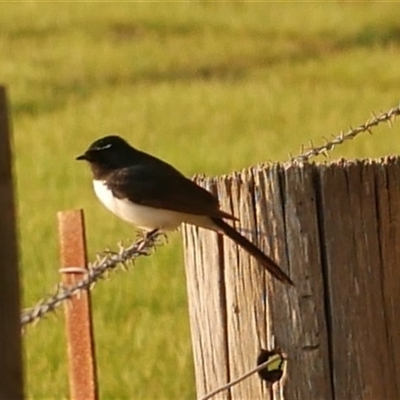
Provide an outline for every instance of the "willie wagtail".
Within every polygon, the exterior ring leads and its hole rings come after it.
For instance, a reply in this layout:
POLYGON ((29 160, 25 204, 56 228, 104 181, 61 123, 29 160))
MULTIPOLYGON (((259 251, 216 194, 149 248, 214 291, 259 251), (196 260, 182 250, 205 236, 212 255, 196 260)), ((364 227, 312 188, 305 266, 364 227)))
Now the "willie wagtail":
POLYGON ((182 222, 213 230, 226 235, 248 252, 276 278, 287 284, 293 284, 291 280, 274 261, 227 223, 223 219, 238 220, 234 216, 221 210, 219 204, 218 198, 183 175, 169 164, 153 156, 135 149, 119 136, 107 136, 93 142, 83 155, 77 157, 77 160, 84 160, 88 161, 92 170, 94 191, 99 199, 106 207, 120 218, 137 226, 147 231, 176 229, 182 222))

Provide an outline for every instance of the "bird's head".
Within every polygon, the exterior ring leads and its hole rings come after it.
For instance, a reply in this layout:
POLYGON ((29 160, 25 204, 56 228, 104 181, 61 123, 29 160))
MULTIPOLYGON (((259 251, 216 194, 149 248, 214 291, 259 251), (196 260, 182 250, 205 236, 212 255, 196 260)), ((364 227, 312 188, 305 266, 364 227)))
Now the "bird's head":
POLYGON ((84 153, 76 158, 76 160, 85 160, 92 164, 100 165, 106 167, 113 168, 122 167, 127 162, 132 161, 132 155, 136 150, 132 147, 121 137, 115 135, 111 135, 99 139, 92 143, 84 153))

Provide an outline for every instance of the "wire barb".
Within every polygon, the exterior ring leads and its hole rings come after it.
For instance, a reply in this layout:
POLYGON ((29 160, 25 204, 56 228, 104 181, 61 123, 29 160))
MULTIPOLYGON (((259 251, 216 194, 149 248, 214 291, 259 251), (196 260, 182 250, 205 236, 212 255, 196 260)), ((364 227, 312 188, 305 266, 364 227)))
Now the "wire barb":
MULTIPOLYGON (((96 282, 105 278, 110 271, 114 270, 118 267, 126 267, 133 262, 137 257, 150 255, 153 249, 160 244, 159 238, 161 234, 159 232, 155 232, 150 235, 138 240, 130 246, 125 248, 120 244, 118 252, 105 251, 102 255, 96 255, 96 261, 89 264, 89 268, 82 274, 83 278, 72 285, 67 287, 61 283, 57 283, 54 293, 39 301, 33 307, 23 310, 21 314, 20 321, 22 326, 32 323, 37 322, 49 313, 53 311, 64 302, 75 296, 79 296, 82 291, 92 289, 96 282)), ((61 272, 82 272, 82 268, 72 267, 65 269, 61 269, 61 272)))
POLYGON ((339 135, 335 136, 331 140, 327 141, 323 145, 315 147, 311 141, 309 147, 305 150, 303 144, 302 147, 301 153, 295 157, 291 157, 291 161, 305 162, 314 157, 320 155, 327 155, 329 151, 333 150, 335 146, 343 144, 344 142, 352 139, 361 133, 366 132, 372 134, 372 129, 383 122, 387 122, 391 127, 396 117, 400 115, 400 103, 398 106, 393 108, 386 112, 383 112, 378 115, 372 112, 373 118, 355 128, 350 127, 346 133, 342 131, 339 135))

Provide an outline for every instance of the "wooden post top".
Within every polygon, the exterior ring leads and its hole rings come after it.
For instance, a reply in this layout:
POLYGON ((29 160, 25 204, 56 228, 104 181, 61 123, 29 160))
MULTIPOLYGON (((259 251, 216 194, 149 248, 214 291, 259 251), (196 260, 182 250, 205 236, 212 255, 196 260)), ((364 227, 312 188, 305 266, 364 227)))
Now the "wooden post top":
POLYGON ((183 229, 190 314, 198 395, 204 395, 254 368, 261 349, 281 348, 288 356, 286 379, 271 386, 266 384, 255 374, 218 398, 241 399, 246 398, 303 399, 400 399, 400 343, 397 339, 400 331, 400 163, 398 156, 378 160, 341 160, 325 164, 303 163, 267 164, 218 178, 198 177, 197 182, 219 195, 222 209, 239 217, 238 229, 274 259, 293 280, 296 287, 290 287, 272 279, 254 260, 230 241, 212 232, 187 226, 183 229))

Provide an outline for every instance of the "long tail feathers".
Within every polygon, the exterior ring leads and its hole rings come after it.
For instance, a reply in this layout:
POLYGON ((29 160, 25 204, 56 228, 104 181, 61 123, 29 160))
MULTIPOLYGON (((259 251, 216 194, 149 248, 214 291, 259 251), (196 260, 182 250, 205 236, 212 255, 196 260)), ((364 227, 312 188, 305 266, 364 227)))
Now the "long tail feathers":
POLYGON ((212 218, 213 222, 217 225, 220 230, 231 239, 245 250, 251 255, 256 258, 259 263, 265 267, 270 274, 279 280, 289 285, 293 285, 292 281, 284 271, 269 257, 265 254, 256 246, 243 236, 237 231, 223 220, 219 218, 212 218))

